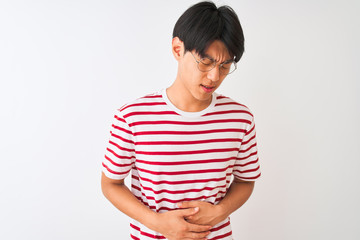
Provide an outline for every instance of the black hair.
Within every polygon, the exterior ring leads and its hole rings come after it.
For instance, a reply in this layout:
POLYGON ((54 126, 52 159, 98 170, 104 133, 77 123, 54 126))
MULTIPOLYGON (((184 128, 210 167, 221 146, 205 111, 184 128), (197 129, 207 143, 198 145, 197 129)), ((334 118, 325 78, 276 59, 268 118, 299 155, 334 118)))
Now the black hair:
POLYGON ((178 37, 184 44, 185 48, 185 52, 195 50, 199 55, 203 57, 207 49, 212 42, 216 40, 222 41, 231 55, 234 56, 235 62, 238 62, 242 56, 244 51, 244 37, 242 28, 237 15, 231 7, 227 6, 222 6, 218 8, 216 6, 213 2, 205 1, 196 4, 187 9, 180 17, 174 26, 173 37, 178 37))

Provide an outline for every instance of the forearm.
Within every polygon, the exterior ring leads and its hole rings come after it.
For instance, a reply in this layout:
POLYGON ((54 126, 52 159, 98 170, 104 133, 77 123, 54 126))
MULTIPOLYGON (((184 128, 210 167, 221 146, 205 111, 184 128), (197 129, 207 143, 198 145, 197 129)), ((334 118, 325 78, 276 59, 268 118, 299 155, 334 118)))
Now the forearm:
POLYGON ((125 184, 106 183, 102 183, 102 189, 103 193, 108 200, 119 210, 131 218, 141 223, 149 228, 154 229, 153 223, 155 222, 157 213, 153 211, 146 206, 137 199, 127 187, 125 184))
POLYGON ((217 205, 217 207, 221 210, 219 211, 223 219, 227 218, 231 213, 232 213, 243 205, 249 198, 254 188, 254 182, 247 182, 234 179, 226 195, 217 205))
POLYGON ((106 177, 103 172, 102 181, 102 190, 106 198, 118 209, 125 214, 151 229, 164 235, 168 239, 204 239, 210 232, 211 226, 191 224, 185 221, 185 217, 198 213, 199 208, 194 208, 183 210, 178 210, 168 211, 164 213, 158 213, 153 211, 138 200, 126 186, 122 180, 112 180, 106 177))
POLYGON ((192 223, 199 224, 208 224, 212 226, 216 225, 224 220, 233 212, 239 208, 247 201, 251 194, 253 190, 254 186, 254 182, 247 182, 235 179, 232 183, 226 195, 219 203, 214 205, 203 201, 190 201, 178 203, 178 207, 183 208, 195 207, 199 207, 200 211, 196 214, 192 216, 186 218, 187 221, 192 223))

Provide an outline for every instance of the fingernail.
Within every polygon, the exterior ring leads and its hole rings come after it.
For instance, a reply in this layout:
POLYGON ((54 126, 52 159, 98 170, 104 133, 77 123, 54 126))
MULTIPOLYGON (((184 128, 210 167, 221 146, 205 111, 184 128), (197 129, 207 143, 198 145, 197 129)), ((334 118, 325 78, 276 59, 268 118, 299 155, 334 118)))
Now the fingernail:
POLYGON ((199 209, 199 207, 195 207, 195 209, 193 210, 198 211, 199 209))
POLYGON ((181 207, 181 203, 177 203, 177 207, 181 207))

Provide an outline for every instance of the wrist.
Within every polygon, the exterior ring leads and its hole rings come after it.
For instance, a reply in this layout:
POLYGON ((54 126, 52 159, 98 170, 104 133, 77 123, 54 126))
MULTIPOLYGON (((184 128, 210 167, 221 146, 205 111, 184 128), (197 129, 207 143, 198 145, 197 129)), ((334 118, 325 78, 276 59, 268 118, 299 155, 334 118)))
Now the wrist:
POLYGON ((146 219, 143 224, 150 229, 155 230, 153 231, 159 232, 158 226, 160 226, 159 223, 160 220, 159 220, 161 213, 157 213, 157 212, 152 211, 147 215, 146 219))
POLYGON ((230 213, 226 207, 225 205, 220 202, 219 204, 215 205, 216 207, 217 216, 218 216, 220 221, 218 222, 220 222, 226 219, 230 214, 230 213))

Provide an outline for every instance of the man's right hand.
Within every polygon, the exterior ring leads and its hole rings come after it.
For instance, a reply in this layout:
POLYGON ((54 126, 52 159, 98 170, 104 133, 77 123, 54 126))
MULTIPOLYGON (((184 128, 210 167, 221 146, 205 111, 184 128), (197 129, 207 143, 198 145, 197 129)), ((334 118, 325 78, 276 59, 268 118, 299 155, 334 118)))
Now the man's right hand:
POLYGON ((153 228, 156 231, 160 233, 165 237, 170 240, 206 240, 206 236, 210 233, 211 226, 207 225, 202 225, 192 224, 186 221, 185 218, 195 214, 199 211, 198 207, 194 208, 191 208, 168 211, 163 213, 159 213, 157 219, 153 228))

